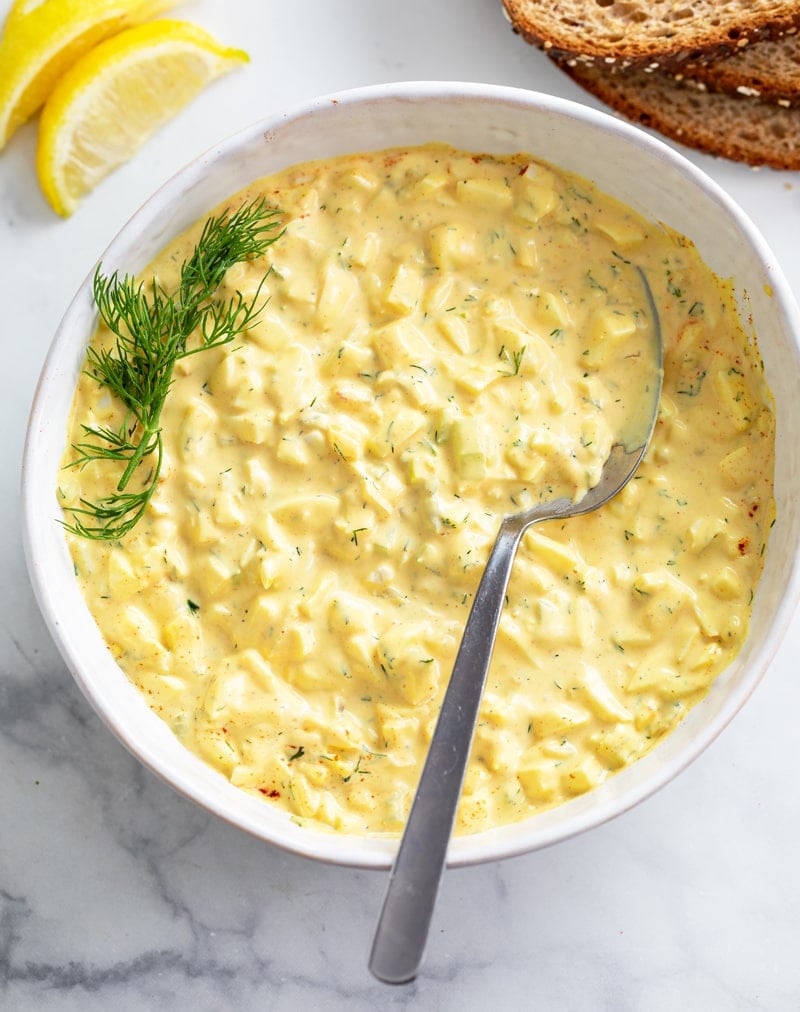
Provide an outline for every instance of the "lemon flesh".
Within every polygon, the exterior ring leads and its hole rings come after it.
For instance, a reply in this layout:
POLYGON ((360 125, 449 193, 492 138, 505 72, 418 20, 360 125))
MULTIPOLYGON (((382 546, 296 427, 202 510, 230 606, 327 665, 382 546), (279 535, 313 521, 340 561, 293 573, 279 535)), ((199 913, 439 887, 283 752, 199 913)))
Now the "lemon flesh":
POLYGON ((160 20, 131 28, 96 46, 59 80, 42 112, 37 153, 37 172, 44 194, 56 212, 65 216, 71 214, 82 197, 97 185, 110 171, 129 159, 156 130, 175 115, 211 81, 249 59, 245 52, 221 46, 210 34, 187 22, 160 20))
POLYGON ((0 42, 0 151, 15 131, 41 107, 64 72, 98 43, 122 30, 137 24, 174 6, 180 0, 38 0, 16 0, 7 17, 0 42))

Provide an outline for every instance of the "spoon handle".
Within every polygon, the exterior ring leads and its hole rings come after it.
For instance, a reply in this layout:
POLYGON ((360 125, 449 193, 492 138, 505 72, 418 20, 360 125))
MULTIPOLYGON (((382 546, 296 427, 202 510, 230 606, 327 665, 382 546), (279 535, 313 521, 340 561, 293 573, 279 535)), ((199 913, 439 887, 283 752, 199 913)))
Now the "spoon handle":
POLYGON ((414 979, 423 955, 452 831, 475 726, 514 557, 526 524, 515 523, 515 517, 502 522, 475 596, 407 823, 397 852, 373 942, 369 965, 371 972, 383 982, 400 984, 414 979))

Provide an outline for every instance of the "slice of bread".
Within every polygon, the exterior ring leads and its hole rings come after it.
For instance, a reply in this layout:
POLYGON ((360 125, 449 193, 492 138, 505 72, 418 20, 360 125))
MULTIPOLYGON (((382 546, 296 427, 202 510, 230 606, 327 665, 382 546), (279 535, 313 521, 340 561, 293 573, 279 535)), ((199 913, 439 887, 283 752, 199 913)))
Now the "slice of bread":
POLYGON ((502 0, 505 11, 513 27, 523 38, 558 57, 567 55, 587 63, 673 68, 689 59, 696 61, 715 57, 763 38, 775 38, 800 26, 800 4, 795 0, 502 0))
POLYGON ((800 109, 786 107, 751 97, 737 97, 721 92, 701 91, 662 73, 633 69, 621 72, 613 72, 574 61, 562 61, 556 64, 583 88, 629 119, 653 129, 678 142, 710 154, 754 165, 786 170, 800 170, 800 109))
POLYGON ((698 65, 687 63, 675 76, 679 79, 684 77, 688 84, 714 91, 721 91, 761 99, 787 106, 800 106, 800 35, 788 34, 779 39, 762 41, 746 47, 730 57, 698 65))

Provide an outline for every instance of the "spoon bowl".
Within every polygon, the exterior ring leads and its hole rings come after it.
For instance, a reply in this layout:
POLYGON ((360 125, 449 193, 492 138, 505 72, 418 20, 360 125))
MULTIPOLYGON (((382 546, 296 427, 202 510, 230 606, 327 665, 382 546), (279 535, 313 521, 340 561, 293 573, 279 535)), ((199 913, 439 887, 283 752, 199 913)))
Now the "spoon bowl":
POLYGON ((513 563, 523 534, 534 524, 548 520, 569 518, 596 510, 613 498, 631 480, 646 452, 657 420, 663 373, 663 347, 658 315, 647 277, 638 267, 650 312, 647 347, 640 352, 644 369, 644 411, 640 403, 613 445, 598 481, 578 501, 565 497, 543 502, 503 518, 480 582, 465 628, 409 816, 400 842, 374 938, 369 966, 373 974, 384 983, 405 983, 415 978, 422 958, 452 832, 475 727, 513 563))

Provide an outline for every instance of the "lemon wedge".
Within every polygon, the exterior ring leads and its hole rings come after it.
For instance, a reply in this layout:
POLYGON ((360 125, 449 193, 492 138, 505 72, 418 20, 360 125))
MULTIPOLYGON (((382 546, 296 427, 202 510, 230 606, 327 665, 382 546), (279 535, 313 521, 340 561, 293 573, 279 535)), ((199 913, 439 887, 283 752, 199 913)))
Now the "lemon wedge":
POLYGON ((42 190, 55 211, 64 216, 71 214, 82 197, 91 190, 112 170, 131 157, 150 135, 191 101, 209 82, 249 59, 244 51, 224 47, 205 31, 187 22, 159 20, 131 28, 98 45, 71 68, 56 85, 41 115, 37 156, 37 172, 42 190))
POLYGON ((124 29, 153 17, 174 6, 180 0, 15 0, 6 19, 0 42, 0 150, 4 146, 15 130, 34 114, 44 103, 56 82, 72 64, 99 42, 124 29))

